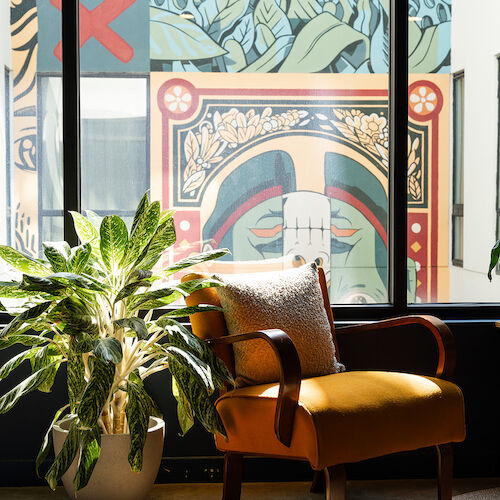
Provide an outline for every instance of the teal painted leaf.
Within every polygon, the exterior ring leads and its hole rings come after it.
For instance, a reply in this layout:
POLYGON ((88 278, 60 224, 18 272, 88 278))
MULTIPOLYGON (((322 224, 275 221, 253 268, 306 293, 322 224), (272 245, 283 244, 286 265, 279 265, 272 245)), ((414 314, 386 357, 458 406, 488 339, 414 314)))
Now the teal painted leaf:
POLYGON ((118 215, 111 215, 103 218, 100 228, 100 249, 102 258, 106 266, 110 271, 115 272, 117 271, 125 253, 126 246, 128 241, 128 231, 124 221, 118 215))
POLYGON ((176 233, 173 218, 168 218, 162 224, 161 222, 151 240, 137 261, 133 266, 145 270, 149 270, 158 262, 163 252, 176 242, 176 233))
POLYGON ((73 218, 75 229, 79 238, 83 244, 90 243, 95 256, 100 258, 100 249, 99 234, 97 228, 86 218, 78 212, 70 211, 73 218))
POLYGON ((270 31, 274 39, 284 36, 292 36, 292 30, 288 18, 283 10, 276 4, 275 0, 259 0, 254 12, 254 16, 255 24, 266 26, 270 31))
POLYGON ((70 256, 71 250, 67 242, 65 241, 58 242, 43 242, 42 244, 45 256, 51 265, 54 272, 67 271, 67 260, 70 256))
POLYGON ((287 11, 288 18, 292 21, 303 21, 308 22, 314 18, 322 12, 323 8, 322 8, 324 1, 312 0, 291 0, 287 11))
POLYGON ((93 355, 93 367, 91 375, 83 394, 79 405, 76 412, 83 426, 91 428, 96 425, 101 412, 108 397, 114 379, 115 371, 115 365, 111 363, 105 363, 93 355))
POLYGON ((91 244, 87 242, 87 243, 72 248, 69 259, 67 265, 67 270, 73 273, 77 274, 81 274, 85 269, 90 258, 92 250, 91 244))
POLYGON ((70 426, 68 433, 61 449, 47 473, 45 477, 51 489, 55 490, 57 486, 58 482, 71 465, 79 449, 79 440, 80 434, 75 421, 73 421, 70 426))
POLYGON ((52 372, 53 365, 62 363, 58 361, 53 364, 45 367, 34 373, 0 398, 0 414, 8 412, 19 400, 24 395, 36 389, 45 382, 52 372))
POLYGON ((151 7, 150 24, 150 55, 151 59, 169 60, 173 61, 194 60, 214 58, 223 55, 227 52, 221 47, 201 28, 196 24, 184 18, 172 13, 157 8, 151 7))
POLYGON ((451 35, 451 22, 445 22, 437 25, 430 26, 423 31, 421 37, 412 53, 410 55, 408 61, 408 68, 410 73, 432 73, 437 72, 450 53, 449 42, 451 35))
POLYGON ((25 311, 17 316, 7 325, 0 331, 0 339, 14 333, 21 328, 24 323, 32 323, 36 319, 48 309, 52 303, 51 301, 47 301, 30 308, 25 311))
POLYGON ((122 361, 123 357, 121 342, 117 339, 113 337, 108 337, 104 338, 100 338, 94 341, 94 347, 93 351, 95 356, 105 363, 109 363, 110 362, 116 364, 120 363, 122 361))
POLYGON ((134 231, 131 235, 125 253, 123 264, 125 266, 129 265, 136 261, 155 233, 158 226, 160 211, 160 205, 157 200, 149 205, 140 218, 134 231))
POLYGON ((143 450, 147 435, 149 423, 149 419, 152 412, 151 399, 145 390, 142 382, 138 376, 131 376, 127 382, 128 403, 125 408, 128 423, 130 430, 130 449, 128 459, 132 471, 139 472, 142 470, 143 458, 143 450))
POLYGON ((491 282, 492 278, 492 270, 494 269, 498 262, 500 255, 500 240, 497 240, 497 241, 492 248, 491 251, 490 263, 488 271, 488 278, 491 282))
POLYGON ((43 463, 52 447, 52 443, 53 439, 52 429, 53 425, 57 422, 62 413, 67 409, 68 405, 66 405, 59 409, 56 413, 43 439, 42 444, 36 458, 35 465, 35 469, 37 477, 41 478, 39 471, 40 467, 43 463))
POLYGON ((322 12, 307 23, 298 34, 288 55, 279 70, 280 73, 314 73, 319 72, 326 68, 345 51, 363 53, 359 56, 363 61, 369 56, 369 38, 355 30, 350 26, 342 22, 327 12, 322 12))
MULTIPOLYGON (((295 37, 293 36, 282 36, 275 40, 275 42, 257 59, 240 72, 245 73, 267 73, 276 70, 283 61, 288 55, 292 47, 295 37)), ((261 27, 263 25, 258 25, 257 28, 261 27)), ((264 25, 263 28, 267 29, 264 25)))
POLYGON ((167 277, 174 273, 192 266, 219 258, 231 252, 227 249, 218 249, 204 252, 194 256, 185 258, 180 260, 174 264, 170 266, 164 268, 161 273, 162 277, 167 277))
POLYGON ((146 339, 148 335, 148 331, 147 326, 145 322, 142 318, 136 317, 132 317, 128 318, 120 319, 113 322, 121 328, 128 328, 136 332, 138 338, 142 339, 146 339))
POLYGON ((204 22, 204 27, 208 35, 215 41, 220 42, 222 35, 233 27, 239 19, 243 17, 248 8, 249 0, 206 0, 200 4, 199 9, 204 22))
POLYGON ((83 488, 87 485, 99 457, 101 449, 101 433, 99 427, 96 426, 90 429, 79 429, 80 453, 77 471, 73 481, 74 488, 77 491, 83 488))
POLYGON ((51 274, 51 270, 37 261, 27 256, 8 246, 0 245, 0 258, 16 269, 24 273, 42 277, 47 276, 51 274))

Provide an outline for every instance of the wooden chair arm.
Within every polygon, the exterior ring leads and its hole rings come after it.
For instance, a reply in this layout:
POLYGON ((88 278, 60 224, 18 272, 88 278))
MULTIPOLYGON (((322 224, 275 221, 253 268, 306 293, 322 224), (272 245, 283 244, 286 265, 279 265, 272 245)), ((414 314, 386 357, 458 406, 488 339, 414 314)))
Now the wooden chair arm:
POLYGON ((288 447, 290 446, 296 407, 297 407, 301 382, 301 370, 300 361, 295 347, 290 337, 284 331, 277 329, 270 329, 235 335, 231 335, 205 340, 210 344, 214 345, 221 344, 231 344, 237 342, 255 339, 263 339, 270 344, 277 358, 280 370, 280 378, 279 391, 277 401, 274 425, 275 433, 279 441, 288 447))
POLYGON ((335 331, 338 335, 374 331, 392 328, 398 328, 402 329, 407 326, 417 324, 423 326, 432 333, 437 343, 439 354, 435 377, 447 380, 451 380, 455 368, 456 358, 456 352, 453 334, 445 323, 436 317, 427 315, 419 316, 414 315, 388 319, 372 323, 336 328, 335 331))

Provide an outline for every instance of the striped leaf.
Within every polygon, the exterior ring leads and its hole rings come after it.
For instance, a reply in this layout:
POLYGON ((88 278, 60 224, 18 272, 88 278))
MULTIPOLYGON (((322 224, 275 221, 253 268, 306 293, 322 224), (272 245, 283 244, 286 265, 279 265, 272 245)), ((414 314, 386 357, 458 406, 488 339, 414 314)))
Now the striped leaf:
POLYGON ((139 376, 135 376, 132 373, 127 382, 128 403, 125 408, 128 423, 130 430, 130 449, 128 459, 132 471, 139 472, 142 470, 143 456, 143 450, 147 435, 149 423, 149 418, 152 413, 151 399, 145 391, 142 381, 139 376))
POLYGON ((172 392, 177 402, 177 411, 178 421, 181 428, 182 436, 186 434, 194 424, 194 417, 192 409, 190 404, 183 392, 179 389, 176 382, 174 377, 172 377, 172 392))
POLYGON ((51 374, 54 365, 58 365, 62 362, 59 360, 52 364, 44 367, 31 375, 0 398, 0 414, 6 413, 8 411, 15 405, 22 396, 36 389, 44 383, 51 374))
POLYGON ((105 216, 102 221, 100 228, 100 249, 102 258, 106 266, 111 271, 116 273, 123 258, 128 240, 128 232, 124 221, 118 215, 113 215, 111 216, 105 216))
POLYGON ((135 262, 141 254, 144 249, 148 244, 155 233, 158 225, 160 213, 160 203, 157 200, 150 205, 148 207, 140 217, 134 230, 132 233, 126 249, 123 265, 127 266, 135 262))
POLYGON ((30 308, 25 311, 17 316, 7 325, 0 331, 0 339, 14 333, 21 328, 24 323, 30 323, 44 313, 52 303, 51 301, 47 301, 30 308))
POLYGON ((40 295, 40 292, 32 291, 25 290, 21 288, 22 284, 21 282, 0 282, 0 297, 7 298, 25 298, 40 295))
POLYGON ((149 206, 149 197, 147 191, 143 196, 139 203, 134 216, 133 222, 131 228, 131 234, 133 234, 134 233, 138 223, 143 214, 147 209, 149 206))
POLYGON ((101 434, 99 426, 96 426, 91 429, 80 429, 80 444, 81 450, 76 474, 73 481, 74 488, 77 491, 83 488, 87 485, 99 457, 101 449, 101 434))
POLYGON ((165 318, 184 317, 192 315, 200 312, 217 311, 221 312, 224 310, 220 307, 207 304, 200 304, 198 305, 185 307, 183 308, 175 309, 161 316, 157 319, 165 318))
POLYGON ((24 273, 42 277, 50 275, 51 270, 32 258, 27 256, 8 246, 0 245, 0 258, 16 269, 24 273))
POLYGON ((86 383, 84 378, 85 372, 85 368, 82 356, 82 354, 77 352, 75 348, 76 338, 72 337, 70 341, 70 346, 67 365, 67 380, 68 396, 71 412, 76 413, 77 404, 81 397, 84 391, 86 383))
POLYGON ((37 390, 48 393, 51 389, 59 367, 55 362, 62 359, 62 355, 54 345, 50 344, 39 349, 35 356, 31 357, 30 360, 33 374, 34 373, 43 368, 49 366, 53 367, 48 372, 44 382, 37 387, 37 390))
POLYGON ((86 218, 78 212, 70 211, 73 218, 75 229, 79 238, 83 244, 90 243, 91 246, 94 253, 97 257, 100 257, 100 251, 99 234, 95 226, 86 218))
POLYGON ((128 318, 120 319, 113 322, 121 328, 129 328, 135 332, 136 332, 138 338, 142 339, 146 339, 148 335, 148 331, 147 326, 145 322, 142 318, 136 317, 132 317, 128 318))
POLYGON ((51 265, 54 272, 67 271, 67 261, 70 255, 71 251, 70 247, 66 241, 62 241, 58 242, 44 242, 42 243, 45 256, 51 265))
POLYGON ((118 293, 113 303, 115 303, 133 294, 140 288, 144 287, 149 288, 153 284, 148 281, 143 280, 141 281, 135 281, 128 284, 123 287, 118 293))
POLYGON ((83 289, 101 292, 106 290, 107 288, 97 280, 77 274, 66 272, 61 272, 50 275, 49 278, 53 281, 64 284, 70 284, 83 289))
POLYGON ((85 244, 75 247, 71 248, 71 253, 67 265, 67 270, 73 273, 78 274, 83 272, 90 258, 92 249, 91 244, 87 242, 85 244))
POLYGON ((80 434, 75 421, 73 421, 70 426, 68 433, 61 449, 47 473, 45 477, 51 489, 55 490, 60 479, 71 465, 79 449, 79 440, 80 434))
POLYGON ((39 469, 45 460, 49 452, 52 447, 53 436, 52 431, 53 426, 58 420, 63 411, 67 409, 68 405, 66 405, 57 411, 43 439, 42 444, 36 458, 35 465, 35 470, 37 475, 40 479, 39 469))
POLYGON ((169 355, 168 358, 170 363, 172 357, 180 364, 187 368, 192 373, 192 378, 197 380, 198 383, 204 386, 210 395, 215 389, 210 368, 208 365, 195 355, 189 352, 175 346, 170 346, 165 349, 169 355))
POLYGON ((21 285, 21 289, 24 290, 34 292, 41 292, 49 294, 57 294, 66 287, 64 285, 53 281, 47 277, 40 277, 23 274, 21 285))
POLYGON ((213 251, 204 252, 194 256, 185 258, 180 260, 174 264, 164 268, 161 273, 162 277, 167 277, 172 274, 176 272, 195 265, 212 260, 219 258, 231 252, 227 249, 218 249, 213 251))
POLYGON ((105 363, 111 362, 117 364, 121 362, 123 358, 122 346, 120 341, 113 337, 108 337, 104 338, 100 338, 94 341, 94 347, 93 351, 95 356, 105 363))
POLYGON ((153 268, 160 258, 163 252, 176 242, 176 235, 173 217, 170 217, 160 224, 157 229, 151 240, 135 264, 136 267, 140 267, 142 269, 149 269, 153 268))
POLYGON ((17 335, 11 335, 7 338, 0 338, 0 350, 7 348, 15 344, 20 344, 26 346, 34 346, 44 344, 48 340, 44 338, 37 335, 15 334, 17 335))
POLYGON ((217 432, 226 437, 224 426, 204 385, 200 384, 197 378, 193 377, 192 373, 188 367, 178 362, 176 358, 170 356, 169 363, 169 369, 179 388, 185 395, 196 417, 209 432, 217 432))
POLYGON ((34 347, 34 348, 26 350, 14 356, 9 360, 2 366, 0 368, 0 381, 7 377, 10 373, 22 363, 26 360, 30 359, 35 356, 40 349, 39 347, 34 347))
POLYGON ((105 363, 98 358, 94 356, 92 373, 82 396, 80 404, 76 412, 83 426, 90 428, 96 426, 100 414, 108 397, 113 381, 115 373, 115 365, 105 363))

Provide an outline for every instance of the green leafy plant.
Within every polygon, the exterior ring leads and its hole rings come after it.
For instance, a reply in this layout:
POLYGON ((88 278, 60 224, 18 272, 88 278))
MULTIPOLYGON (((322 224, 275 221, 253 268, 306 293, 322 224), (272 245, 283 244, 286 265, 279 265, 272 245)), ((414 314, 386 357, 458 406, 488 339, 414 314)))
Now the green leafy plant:
POLYGON ((72 248, 65 242, 49 242, 42 244, 46 260, 35 260, 7 246, 0 246, 0 257, 23 276, 16 281, 0 282, 1 309, 13 315, 12 321, 0 331, 0 350, 19 343, 27 348, 0 367, 0 381, 27 360, 31 363, 31 375, 0 398, 0 414, 9 411, 21 397, 35 390, 49 393, 60 366, 66 363, 68 404, 57 411, 44 439, 36 461, 37 471, 46 458, 51 445, 53 424, 64 421, 70 426, 62 449, 44 476, 52 489, 78 455, 78 468, 74 480, 75 491, 87 484, 99 455, 101 434, 131 433, 129 461, 132 470, 141 471, 142 454, 151 415, 158 414, 157 406, 145 390, 144 378, 168 368, 172 375, 173 392, 178 404, 178 417, 184 435, 193 424, 195 415, 208 431, 224 434, 224 428, 211 400, 214 391, 234 382, 226 367, 207 346, 175 319, 200 311, 219 309, 208 305, 172 309, 153 320, 153 310, 163 307, 197 290, 220 285, 216 280, 201 279, 180 283, 166 280, 179 270, 223 256, 228 250, 211 251, 186 258, 157 271, 153 270, 165 250, 176 242, 173 211, 160 212, 160 202, 150 202, 146 193, 136 211, 130 232, 121 218, 115 215, 103 217, 98 229, 90 220, 96 220, 95 214, 87 213, 88 218, 73 211, 74 225, 82 244, 72 248))
POLYGON ((491 283, 492 279, 492 271, 495 267, 497 264, 500 257, 500 240, 497 240, 491 250, 490 263, 488 271, 488 278, 491 283))

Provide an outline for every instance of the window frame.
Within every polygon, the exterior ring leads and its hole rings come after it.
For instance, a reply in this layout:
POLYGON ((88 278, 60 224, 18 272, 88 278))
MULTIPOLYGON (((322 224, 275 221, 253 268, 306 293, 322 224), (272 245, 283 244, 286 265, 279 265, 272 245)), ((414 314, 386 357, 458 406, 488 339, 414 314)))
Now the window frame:
POLYGON ((463 267, 463 248, 464 198, 464 126, 465 80, 465 72, 462 70, 452 74, 453 108, 453 138, 452 179, 452 199, 451 222, 451 261, 453 266, 458 267, 463 267), (461 80, 461 106, 460 123, 457 123, 457 102, 456 83, 461 80), (460 165, 458 165, 457 150, 457 145, 458 127, 460 127, 460 133, 461 143, 458 145, 461 151, 460 158, 460 165), (460 186, 460 192, 458 197, 456 186, 459 180, 460 186), (458 238, 459 244, 457 249, 456 230, 459 230, 458 238), (461 220, 461 225, 457 227, 458 220, 461 220))
MULTIPOLYGON (((437 303, 407 304, 407 213, 406 170, 389 168, 389 245, 388 252, 389 304, 333 305, 333 312, 338 321, 368 321, 406 314, 434 314, 444 319, 467 319, 480 318, 484 320, 498 318, 498 305, 494 303, 437 303)), ((80 211, 81 206, 80 191, 80 83, 78 16, 78 0, 66 0, 62 6, 63 69, 63 142, 64 224, 66 241, 71 245, 79 244, 68 210, 80 211)), ((408 83, 408 1, 390 0, 389 61, 390 165, 403 164, 407 161, 408 83)), ((8 314, 0 313, 0 323, 8 320, 8 314)))

